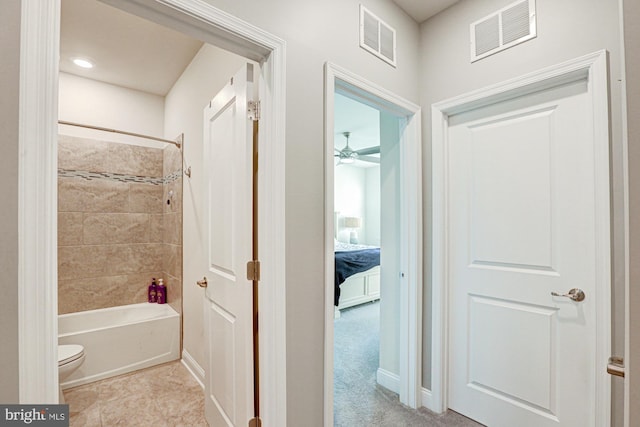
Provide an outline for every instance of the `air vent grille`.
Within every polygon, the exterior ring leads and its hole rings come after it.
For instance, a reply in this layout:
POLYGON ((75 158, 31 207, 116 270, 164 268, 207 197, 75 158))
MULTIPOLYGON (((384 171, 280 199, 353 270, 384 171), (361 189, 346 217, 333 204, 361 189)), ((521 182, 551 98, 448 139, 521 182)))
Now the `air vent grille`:
POLYGON ((362 5, 360 5, 360 46, 364 49, 368 51, 391 65, 396 66, 396 31, 391 27, 368 10, 362 5))
POLYGON ((470 28, 471 42, 471 62, 473 62, 513 46, 536 37, 536 23, 535 0, 521 0, 471 24, 470 28))
POLYGON ((476 55, 481 55, 500 47, 499 16, 495 15, 476 25, 475 28, 475 38, 476 42, 475 51, 476 55))

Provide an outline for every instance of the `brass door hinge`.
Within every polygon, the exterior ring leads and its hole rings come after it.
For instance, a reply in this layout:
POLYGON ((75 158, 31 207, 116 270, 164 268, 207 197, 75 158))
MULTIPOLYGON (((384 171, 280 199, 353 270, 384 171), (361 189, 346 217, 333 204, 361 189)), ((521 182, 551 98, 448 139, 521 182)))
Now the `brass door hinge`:
POLYGON ((247 262, 247 280, 254 281, 259 281, 260 279, 260 261, 256 260, 252 260, 252 261, 247 262))
POLYGON ((260 120, 261 116, 261 106, 260 101, 248 101, 248 105, 247 107, 249 120, 258 121, 260 120))
POLYGON ((252 418, 254 419, 249 420, 249 427, 261 427, 261 419, 258 417, 252 418))
POLYGON ((607 372, 611 375, 625 378, 625 371, 624 362, 623 358, 619 357, 611 356, 608 361, 607 372))

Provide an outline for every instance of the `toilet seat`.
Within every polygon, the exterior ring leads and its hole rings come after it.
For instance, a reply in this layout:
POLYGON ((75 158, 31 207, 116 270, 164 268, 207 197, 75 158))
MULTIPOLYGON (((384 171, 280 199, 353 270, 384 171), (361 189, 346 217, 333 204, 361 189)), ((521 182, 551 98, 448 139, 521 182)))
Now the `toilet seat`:
POLYGON ((58 345, 58 366, 64 365, 74 361, 84 356, 84 347, 81 345, 58 345))

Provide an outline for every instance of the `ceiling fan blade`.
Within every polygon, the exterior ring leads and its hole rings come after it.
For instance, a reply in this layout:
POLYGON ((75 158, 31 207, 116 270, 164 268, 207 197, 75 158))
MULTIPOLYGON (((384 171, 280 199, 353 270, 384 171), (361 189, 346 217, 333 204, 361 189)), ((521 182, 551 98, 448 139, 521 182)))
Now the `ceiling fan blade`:
POLYGON ((358 160, 373 163, 380 164, 380 159, 379 157, 367 156, 360 156, 359 155, 358 160))
POLYGON ((375 147, 371 147, 360 149, 354 151, 359 154, 357 155, 363 156, 372 154, 376 154, 380 153, 380 147, 378 146, 373 146, 375 147))

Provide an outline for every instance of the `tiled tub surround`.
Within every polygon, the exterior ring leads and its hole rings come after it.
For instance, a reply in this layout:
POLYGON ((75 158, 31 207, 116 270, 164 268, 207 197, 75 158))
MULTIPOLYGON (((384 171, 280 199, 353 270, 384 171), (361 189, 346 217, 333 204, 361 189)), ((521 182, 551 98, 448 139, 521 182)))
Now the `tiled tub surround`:
POLYGON ((175 146, 167 146, 163 151, 163 226, 162 230, 163 256, 162 276, 168 289, 168 302, 176 311, 181 312, 182 287, 182 193, 183 184, 182 163, 182 153, 175 146))
POLYGON ((181 218, 182 180, 180 170, 182 153, 173 145, 164 150, 67 136, 59 136, 58 225, 59 314, 145 302, 147 298, 147 285, 152 277, 164 277, 168 287, 169 302, 176 311, 181 312, 181 218), (177 168, 165 175, 165 158, 175 164, 174 156, 179 159, 177 168), (166 206, 168 187, 173 190, 174 199, 167 210, 166 206))

